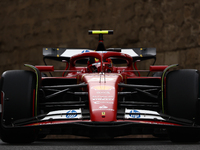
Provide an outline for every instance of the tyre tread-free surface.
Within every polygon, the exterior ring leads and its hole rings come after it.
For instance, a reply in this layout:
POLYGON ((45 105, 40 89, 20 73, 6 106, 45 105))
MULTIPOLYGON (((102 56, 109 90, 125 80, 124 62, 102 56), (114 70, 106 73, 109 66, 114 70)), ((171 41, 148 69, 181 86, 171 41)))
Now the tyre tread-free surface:
POLYGON ((35 75, 34 73, 30 71, 18 70, 13 70, 11 71, 7 71, 3 73, 1 80, 1 89, 4 93, 3 106, 2 112, 1 129, 1 139, 5 142, 11 143, 24 142, 29 142, 33 141, 34 137, 33 136, 34 134, 32 130, 19 130, 7 129, 4 127, 11 127, 12 123, 17 120, 27 118, 33 117, 34 113, 34 106, 33 102, 34 98, 34 92, 36 84, 35 75))
POLYGON ((197 109, 198 96, 199 88, 199 75, 197 71, 196 70, 188 69, 183 69, 185 70, 180 70, 172 71, 167 74, 166 83, 166 99, 167 97, 166 108, 167 114, 175 117, 182 118, 190 120, 192 120, 196 117, 197 109))
MULTIPOLYGON (((168 115, 178 118, 186 119, 194 122, 199 120, 199 116, 197 116, 199 89, 199 74, 196 70, 188 69, 184 69, 182 70, 178 70, 169 72, 166 77, 166 104, 165 102, 166 108, 165 106, 166 112, 164 112, 168 115)), ((172 142, 198 142, 199 140, 199 133, 198 133, 194 130, 195 131, 189 130, 189 131, 183 128, 179 128, 175 129, 168 129, 169 136, 172 142)))

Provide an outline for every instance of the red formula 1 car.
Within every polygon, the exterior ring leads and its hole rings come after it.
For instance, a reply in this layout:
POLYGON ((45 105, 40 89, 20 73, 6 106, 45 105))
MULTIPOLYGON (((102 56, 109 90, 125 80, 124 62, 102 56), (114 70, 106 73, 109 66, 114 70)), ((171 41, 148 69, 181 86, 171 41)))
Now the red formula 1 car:
POLYGON ((48 48, 43 49, 44 60, 51 59, 66 62, 66 70, 54 70, 54 66, 39 66, 25 65, 34 71, 16 70, 7 71, 2 74, 1 81, 1 124, 0 129, 1 139, 5 142, 11 143, 20 142, 32 142, 38 138, 50 134, 63 134, 85 136, 93 138, 103 138, 137 134, 152 134, 156 136, 164 134, 168 135, 171 141, 190 141, 195 142, 199 141, 200 126, 199 85, 199 74, 197 70, 191 69, 174 70, 170 72, 170 69, 176 67, 177 64, 169 66, 150 66, 149 70, 138 70, 136 63, 143 60, 152 59, 156 60, 156 48, 131 48, 127 49, 119 48, 105 48, 103 41, 103 34, 113 34, 112 30, 95 31, 91 30, 88 34, 95 34, 99 35, 99 42, 96 50, 84 49, 48 48), (60 77, 47 76, 44 72, 61 72, 62 76, 60 77), (139 76, 143 72, 147 72, 148 76, 139 76))

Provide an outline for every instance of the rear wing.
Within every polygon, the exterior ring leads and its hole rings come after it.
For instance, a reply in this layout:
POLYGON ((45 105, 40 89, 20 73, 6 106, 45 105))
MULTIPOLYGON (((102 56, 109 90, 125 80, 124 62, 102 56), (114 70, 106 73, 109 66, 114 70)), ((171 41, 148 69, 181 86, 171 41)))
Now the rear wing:
POLYGON ((72 56, 78 54, 88 52, 92 52, 95 50, 84 49, 80 49, 64 48, 43 48, 43 55, 44 59, 51 59, 59 61, 63 61, 64 60, 69 61, 72 56))
POLYGON ((126 49, 121 49, 121 53, 129 54, 133 59, 134 62, 138 60, 142 60, 140 61, 150 59, 156 59, 156 48, 128 48, 126 49))
MULTIPOLYGON (((95 52, 95 51, 96 50, 86 49, 81 49, 63 48, 43 48, 43 55, 44 59, 51 59, 59 61, 61 61, 65 60, 69 62, 70 58, 74 55, 82 53, 91 52, 95 52)), ((134 62, 139 60, 154 59, 156 60, 156 48, 125 48, 127 49, 121 48, 109 48, 105 50, 107 51, 96 51, 96 52, 101 53, 106 53, 109 51, 114 51, 124 53, 130 55, 133 59, 134 62)))

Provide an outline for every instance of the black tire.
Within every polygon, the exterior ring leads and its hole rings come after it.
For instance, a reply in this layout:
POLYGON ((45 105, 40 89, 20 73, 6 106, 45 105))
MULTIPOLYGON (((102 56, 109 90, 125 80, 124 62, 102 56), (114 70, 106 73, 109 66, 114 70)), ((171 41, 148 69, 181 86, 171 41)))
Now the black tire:
POLYGON ((199 132, 198 132, 194 129, 177 128, 172 129, 174 128, 170 129, 168 129, 168 132, 169 138, 172 142, 177 143, 182 143, 182 142, 186 143, 190 143, 199 142, 200 138, 199 132))
MULTIPOLYGON (((166 77, 166 101, 165 106, 166 114, 167 114, 174 117, 179 118, 185 119, 198 122, 197 121, 199 120, 199 116, 197 116, 198 105, 199 87, 199 74, 196 70, 188 69, 184 69, 182 70, 178 70, 169 72, 166 77)), ((184 142, 186 141, 191 142, 195 142, 199 141, 199 139, 196 135, 196 131, 190 131, 182 129, 176 128, 178 129, 169 129, 168 131, 171 141, 176 142, 184 142)))
POLYGON ((29 118, 34 116, 34 108, 33 99, 35 96, 36 78, 35 80, 36 76, 33 72, 29 71, 19 70, 16 70, 12 71, 7 71, 3 73, 1 80, 1 91, 4 93, 2 115, 1 124, 0 128, 1 136, 2 141, 9 143, 29 143, 34 141, 35 139, 35 131, 31 129, 9 129, 5 127, 11 127, 12 123, 13 122, 20 119, 29 118))

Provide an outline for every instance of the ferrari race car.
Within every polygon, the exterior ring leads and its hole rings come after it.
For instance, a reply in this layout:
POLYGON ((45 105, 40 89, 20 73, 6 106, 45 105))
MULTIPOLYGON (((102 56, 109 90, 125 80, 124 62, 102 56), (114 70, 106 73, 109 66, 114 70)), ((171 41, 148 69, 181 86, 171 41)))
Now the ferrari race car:
POLYGON ((0 134, 2 141, 9 143, 28 143, 50 134, 62 134, 84 136, 97 139, 102 138, 111 138, 121 136, 139 134, 151 134, 157 136, 168 135, 170 140, 174 142, 181 142, 185 141, 194 142, 198 142, 200 133, 199 78, 199 72, 194 69, 187 69, 175 70, 177 64, 166 66, 159 66, 151 65, 148 70, 137 70, 137 62, 149 59, 156 60, 156 48, 105 48, 103 38, 103 34, 113 34, 113 30, 90 30, 88 34, 95 34, 99 36, 99 42, 96 50, 88 49, 48 48, 43 48, 43 53, 45 65, 41 66, 25 65, 30 70, 12 70, 6 71, 2 74, 0 83, 1 97, 1 111, 0 134), (53 66, 46 65, 46 59, 51 59, 66 63, 66 68, 63 70, 55 70, 53 66), (60 77, 51 75, 55 72, 60 72, 60 77), (147 75, 141 76, 142 73, 147 75))

